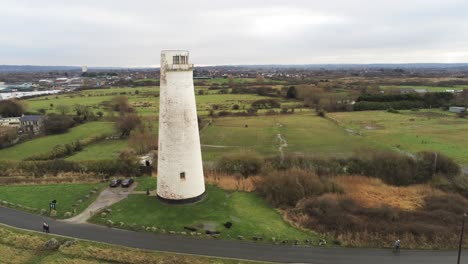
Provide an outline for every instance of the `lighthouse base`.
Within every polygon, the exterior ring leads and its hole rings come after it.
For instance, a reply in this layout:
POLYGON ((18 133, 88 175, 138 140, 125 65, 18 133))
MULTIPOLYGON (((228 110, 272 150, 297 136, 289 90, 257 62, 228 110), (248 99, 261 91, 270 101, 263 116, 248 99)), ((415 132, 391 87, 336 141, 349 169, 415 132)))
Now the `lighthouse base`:
POLYGON ((164 198, 158 195, 157 194, 157 199, 163 203, 175 205, 179 205, 196 203, 202 200, 206 197, 206 192, 205 192, 200 195, 195 197, 184 199, 170 199, 164 198))

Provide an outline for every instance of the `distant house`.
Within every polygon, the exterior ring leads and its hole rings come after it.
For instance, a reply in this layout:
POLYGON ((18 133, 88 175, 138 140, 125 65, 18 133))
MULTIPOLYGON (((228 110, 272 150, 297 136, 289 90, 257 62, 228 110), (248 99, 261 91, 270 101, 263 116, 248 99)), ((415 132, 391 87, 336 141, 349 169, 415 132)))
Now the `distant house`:
POLYGON ((43 131, 44 123, 44 116, 40 115, 25 115, 20 118, 21 126, 21 131, 24 133, 31 133, 36 135, 41 133, 43 131))
POLYGON ((414 89, 414 93, 415 92, 419 94, 424 94, 428 92, 426 89, 414 89))
POLYGON ((403 94, 408 94, 413 93, 416 91, 412 88, 400 88, 400 93, 403 94))
POLYGON ((20 121, 20 117, 11 117, 1 118, 0 116, 0 126, 4 126, 13 127, 19 128, 21 124, 20 121))
POLYGON ((449 110, 449 112, 456 113, 461 113, 466 111, 466 108, 464 107, 450 107, 449 110))

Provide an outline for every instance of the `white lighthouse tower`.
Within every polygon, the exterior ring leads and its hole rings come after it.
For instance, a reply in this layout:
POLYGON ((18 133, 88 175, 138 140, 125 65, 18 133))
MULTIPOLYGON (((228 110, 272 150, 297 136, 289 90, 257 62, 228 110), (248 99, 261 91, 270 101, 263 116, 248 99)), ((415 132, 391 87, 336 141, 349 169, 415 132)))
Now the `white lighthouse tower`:
POLYGON ((193 77, 193 64, 189 64, 189 52, 178 50, 161 51, 160 85, 159 139, 157 193, 159 200, 170 203, 190 203, 202 199, 205 192, 205 188, 200 143, 193 77))

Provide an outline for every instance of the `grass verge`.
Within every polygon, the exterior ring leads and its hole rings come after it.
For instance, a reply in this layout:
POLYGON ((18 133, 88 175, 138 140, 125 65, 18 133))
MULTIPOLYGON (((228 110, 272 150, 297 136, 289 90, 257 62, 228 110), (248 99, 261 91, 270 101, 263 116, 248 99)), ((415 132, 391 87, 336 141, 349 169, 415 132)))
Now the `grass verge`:
POLYGON ((85 264, 108 263, 118 263, 133 264, 148 263, 171 264, 179 263, 184 264, 197 264, 208 263, 231 264, 237 263, 241 264, 254 263, 260 263, 247 261, 195 256, 178 254, 174 254, 129 248, 93 242, 83 241, 74 239, 31 232, 0 225, 0 263, 17 264, 29 263, 42 264, 85 264), (56 239, 60 245, 59 249, 51 250, 47 250, 44 245, 52 238, 56 239))
POLYGON ((57 200, 57 218, 67 218, 66 213, 69 212, 73 215, 79 214, 81 212, 91 204, 97 197, 99 193, 108 183, 102 183, 100 184, 64 184, 42 185, 26 185, 0 186, 0 201, 2 201, 2 205, 28 211, 35 213, 49 214, 49 202, 53 200, 57 200))
POLYGON ((174 233, 205 237, 205 230, 221 232, 216 237, 227 239, 242 239, 251 240, 256 236, 266 242, 275 242, 287 240, 291 242, 295 240, 302 242, 306 239, 319 240, 319 234, 296 229, 284 221, 279 213, 269 206, 260 198, 253 193, 241 192, 229 192, 207 184, 207 197, 197 204, 173 206, 161 203, 153 196, 147 196, 143 194, 135 194, 120 202, 111 206, 112 212, 104 217, 97 215, 91 218, 91 222, 102 224, 108 224, 110 219, 117 227, 136 230, 145 229, 149 231, 174 233), (184 227, 197 228, 195 232, 186 231, 184 227), (229 222, 233 223, 231 228, 226 228, 223 224, 229 222))

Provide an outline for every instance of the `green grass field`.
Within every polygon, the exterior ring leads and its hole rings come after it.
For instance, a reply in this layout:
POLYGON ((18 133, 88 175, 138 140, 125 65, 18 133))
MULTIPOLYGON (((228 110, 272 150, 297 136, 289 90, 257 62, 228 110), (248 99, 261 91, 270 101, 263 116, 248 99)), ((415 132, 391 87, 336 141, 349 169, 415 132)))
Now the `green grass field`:
POLYGON ((279 155, 279 150, 280 142, 278 134, 289 144, 283 148, 284 153, 300 153, 313 156, 328 157, 338 157, 351 155, 356 151, 377 147, 375 144, 370 143, 363 138, 349 133, 329 120, 321 118, 309 111, 304 111, 293 115, 282 115, 247 117, 228 117, 215 119, 213 123, 201 131, 202 152, 204 160, 216 160, 223 154, 245 150, 252 150, 266 156, 279 155))
POLYGON ((135 180, 138 184, 138 186, 134 189, 137 191, 146 191, 147 189, 151 191, 155 190, 156 188, 156 178, 147 176, 142 176, 135 179, 135 180))
POLYGON ((179 232, 184 231, 184 226, 199 228, 198 232, 204 233, 204 228, 214 229, 221 232, 220 237, 226 239, 236 239, 239 234, 250 240, 254 236, 261 236, 267 241, 271 242, 272 236, 279 240, 285 239, 302 241, 307 238, 318 239, 317 234, 298 230, 283 221, 279 213, 269 206, 263 200, 252 193, 240 192, 228 192, 207 184, 207 198, 197 204, 173 206, 163 204, 154 197, 141 194, 130 195, 127 199, 112 206, 112 214, 106 218, 102 218, 98 214, 90 220, 96 223, 104 223, 110 218, 114 223, 125 222, 125 228, 134 223, 139 226, 152 226, 169 231, 179 232), (228 221, 232 222, 233 226, 229 229, 225 228, 222 224, 228 221))
POLYGON ((73 161, 98 160, 113 160, 117 159, 119 155, 122 150, 128 147, 127 140, 124 139, 120 140, 105 140, 85 147, 82 151, 78 152, 73 155, 66 158, 66 160, 73 161))
POLYGON ((262 263, 239 260, 196 256, 180 254, 175 254, 129 248, 107 244, 74 239, 58 236, 48 235, 18 229, 0 225, 0 262, 7 264, 111 264, 167 263, 196 264, 235 264, 262 263), (55 238, 61 245, 68 241, 75 241, 71 246, 62 246, 56 250, 48 250, 44 246, 51 238, 55 238))
POLYGON ((93 138, 102 135, 110 135, 114 133, 114 127, 112 122, 90 122, 73 128, 67 133, 56 135, 45 136, 4 149, 0 150, 0 159, 7 160, 21 160, 34 155, 47 152, 53 149, 56 145, 60 145, 72 143, 78 140, 93 138))
MULTIPOLYGON (((0 186, 0 200, 6 201, 10 203, 17 204, 37 209, 44 209, 49 210, 49 202, 53 200, 57 200, 57 218, 64 218, 64 214, 67 212, 72 212, 75 207, 78 214, 91 204, 96 198, 99 191, 94 194, 89 193, 96 187, 100 190, 106 186, 106 182, 101 184, 63 184, 41 185, 24 185, 0 186), (81 199, 82 203, 76 202, 81 199), (89 198, 85 197, 89 194, 89 198), (77 206, 72 206, 77 203, 77 206)), ((25 208, 17 208, 21 210, 25 208)))
POLYGON ((462 164, 468 164, 468 140, 465 139, 468 132, 468 120, 459 118, 454 114, 437 110, 423 110, 419 111, 402 111, 398 114, 389 113, 384 111, 373 111, 330 113, 330 116, 340 121, 342 125, 361 132, 366 141, 376 144, 406 151, 413 153, 421 151, 438 151, 452 158, 456 161, 462 164))
MULTIPOLYGON (((130 103, 140 115, 156 115, 159 111, 159 87, 137 87, 133 88, 120 88, 98 89, 87 90, 53 96, 46 96, 26 100, 28 107, 28 111, 37 112, 41 109, 45 109, 47 113, 58 113, 57 106, 62 105, 70 106, 70 115, 73 111, 73 105, 78 104, 88 106, 95 113, 100 111, 105 114, 109 112, 104 107, 102 103, 106 101, 110 101, 114 96, 123 95, 127 96, 130 103)), ((196 96, 198 113, 206 116, 212 105, 218 105, 221 110, 232 110, 232 106, 237 103, 240 107, 240 110, 250 108, 252 102, 262 99, 273 98, 251 94, 219 94, 216 90, 210 91, 203 87, 197 87, 196 90, 205 90, 206 94, 196 96)), ((295 102, 277 98, 287 106, 295 102)))

